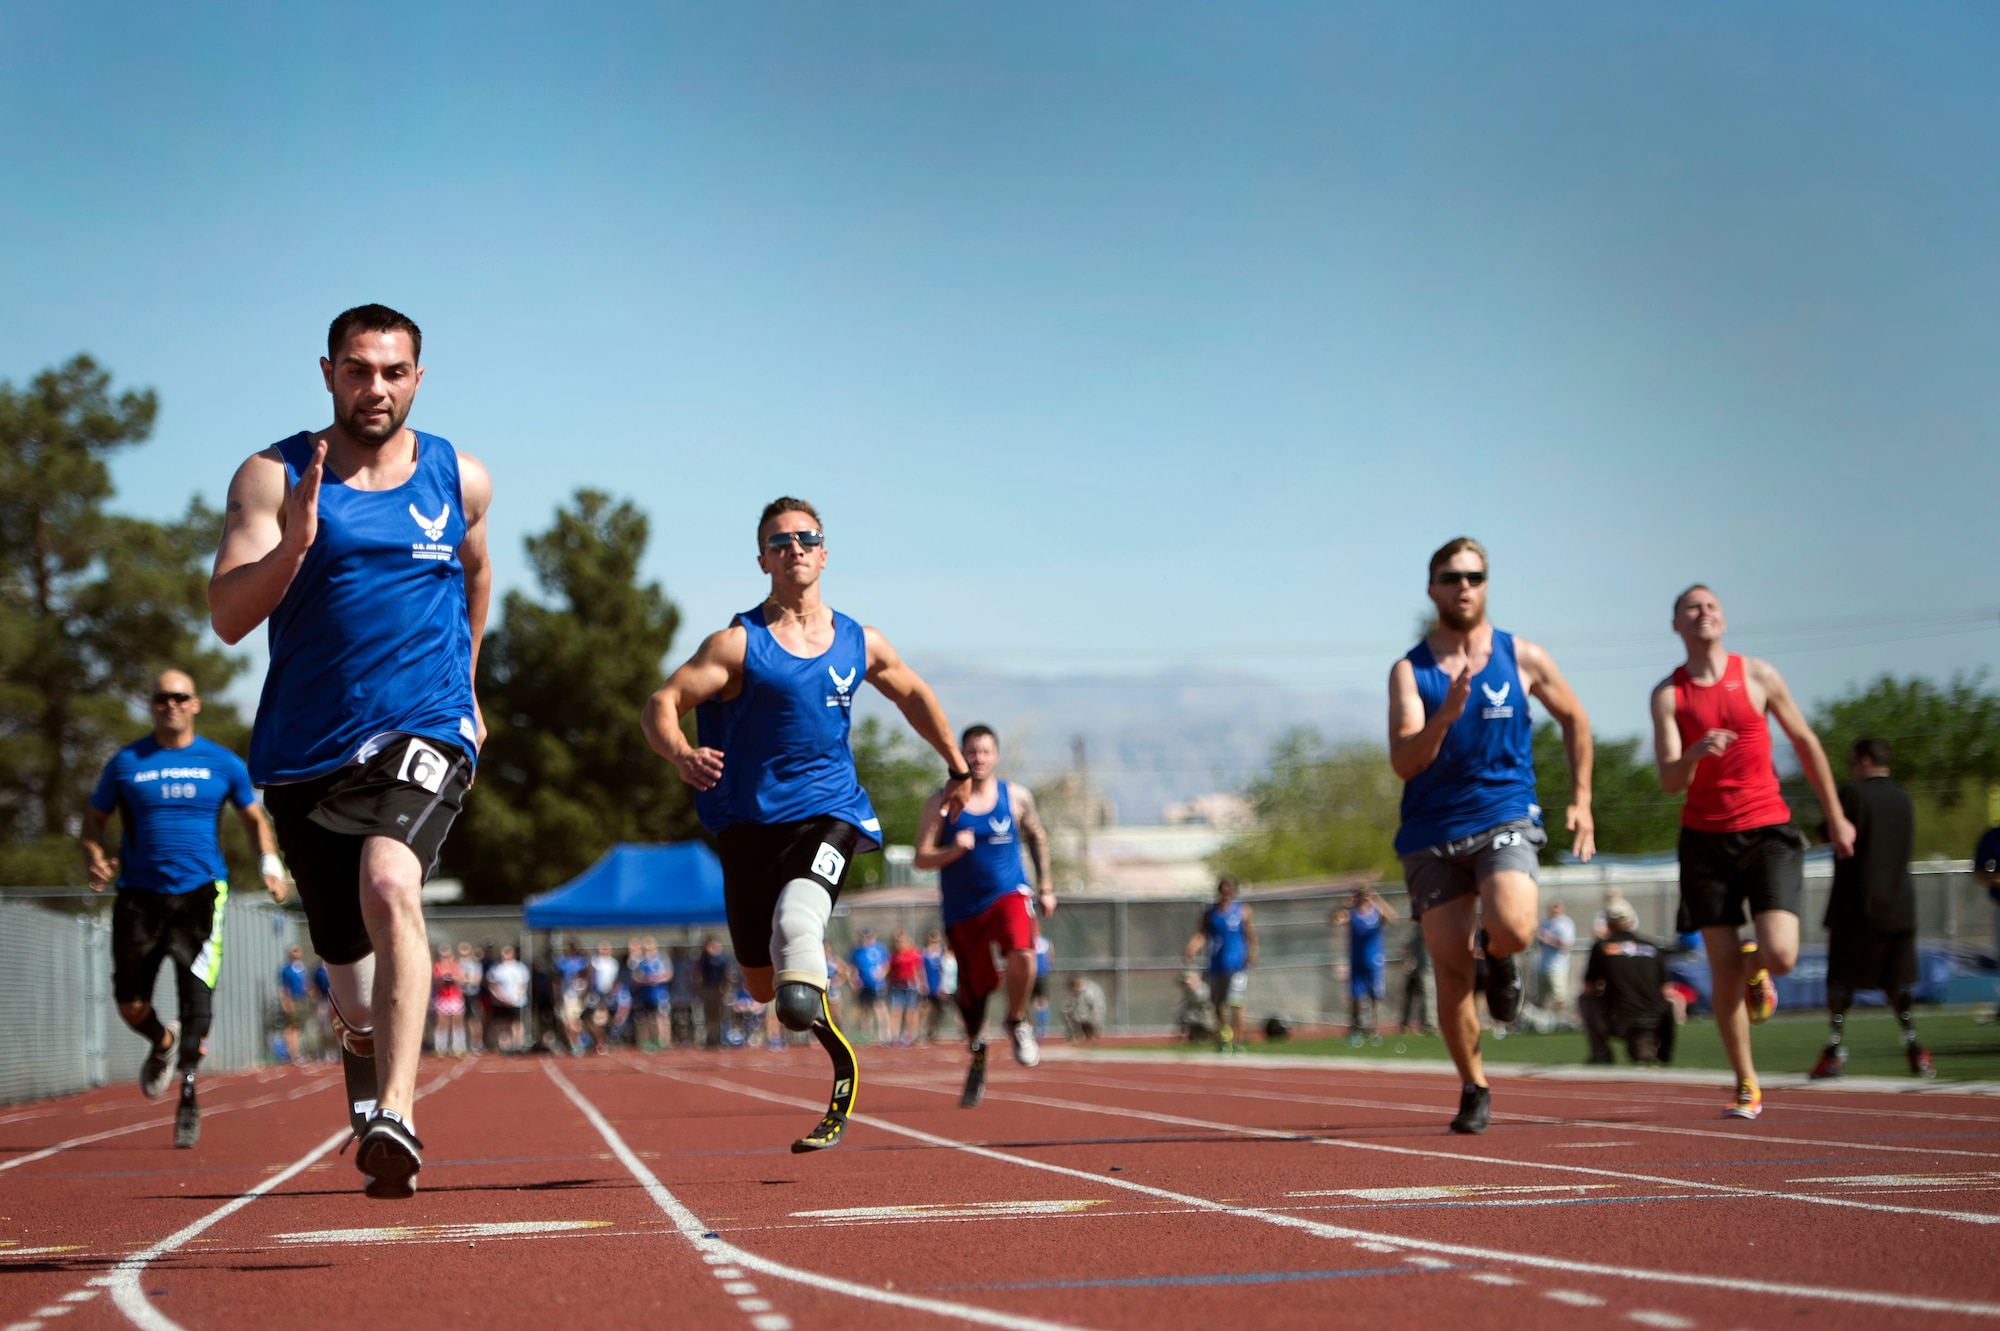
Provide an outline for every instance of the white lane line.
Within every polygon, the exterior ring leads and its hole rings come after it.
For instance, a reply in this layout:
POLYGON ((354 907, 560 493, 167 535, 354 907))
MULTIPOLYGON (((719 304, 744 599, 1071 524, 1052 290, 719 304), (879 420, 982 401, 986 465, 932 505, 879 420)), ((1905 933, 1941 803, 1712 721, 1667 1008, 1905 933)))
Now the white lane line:
MULTIPOLYGON (((1620 1266, 1573 1260, 1360 1230, 1280 1212, 1223 1203, 1117 1177, 1092 1173, 948 1138, 866 1115, 856 1115, 851 1121, 935 1145, 1002 1162, 1151 1196, 1208 1212, 1239 1217, 1362 1246, 1371 1243, 1469 1260, 1529 1267, 1563 1273, 1879 1307, 2000 1318, 2000 1303, 1991 1303, 1620 1266)), ((808 1110, 823 1107, 823 1102, 791 1097, 715 1077, 699 1077, 653 1067, 652 1075, 808 1110)), ((1249 1135, 1289 1136, 1260 1129, 1242 1129, 1249 1135)))
POLYGON ((1583 1292, 1564 1289, 1543 1290, 1542 1297, 1571 1306, 1595 1308, 1605 1306, 1606 1300, 1598 1296, 1583 1292))
MULTIPOLYGON (((1732 1131, 1683 1127, 1623 1120, 1612 1121, 1508 1112, 1496 1112, 1493 1119, 1548 1126, 1687 1136, 1725 1140, 1739 1145, 1749 1141, 1857 1151, 1866 1153, 1887 1152, 1918 1155, 1957 1156, 1985 1160, 2000 1159, 2000 1152, 1866 1142, 1854 1142, 1779 1136, 1756 1130, 1732 1131)), ((1152 1093, 1203 1094, 1226 1094, 1240 1098, 1270 1100, 1291 1104, 1317 1104, 1335 1107, 1386 1110, 1441 1117, 1444 1106, 1346 1097, 1308 1096, 1207 1085, 1198 1090, 1185 1086, 1122 1083, 1066 1078, 1067 1083, 1152 1093)))
MULTIPOLYGON (((165 1116, 66 1140, 50 1147, 0 1163, 0 1173, 82 1146, 151 1128, 169 1127, 175 1120, 165 1116)), ((202 1112, 205 1119, 235 1111, 261 1107, 285 1098, 293 1098, 322 1089, 332 1084, 335 1078, 325 1078, 286 1096, 271 1095, 240 1103, 227 1104, 211 1108, 204 1105, 202 1112)))
MULTIPOLYGON (((713 1265, 729 1265, 865 1301, 934 1314, 1017 1331, 1058 1331, 1060 1324, 961 1303, 872 1288, 783 1264, 721 1240, 664 1186, 590 1101, 549 1061, 542 1068, 605 1140, 610 1149, 683 1235, 713 1265)), ((783 1315, 764 1313, 752 1322, 761 1331, 767 1331, 767 1324, 759 1319, 783 1315)))
MULTIPOLYGON (((1526 1075, 1520 1069, 1488 1064, 1490 1074, 1507 1080, 1510 1095, 1566 1100, 1581 1098, 1611 1101, 1625 1108, 1633 1103, 1630 1092, 1636 1085, 1680 1089, 1687 1084, 1652 1082, 1639 1078, 1613 1084, 1585 1081, 1569 1083, 1526 1075)), ((1857 1105, 1806 1104, 1788 1095, 1782 1112, 1853 1117, 1903 1118, 1976 1123, 2000 1129, 1996 1116, 1938 1110, 1896 1109, 1857 1105)), ((1334 1080, 1347 1069, 1309 1067, 1261 1068, 1175 1062, 1176 1072, 1211 1074, 1199 1079, 1237 1081, 1247 1077, 1284 1084, 1291 1072, 1317 1073, 1334 1080)), ((1156 1057, 1094 1053, 1051 1061, 1050 1066, 1089 1065, 1159 1066, 1156 1057)), ((1412 1073, 1370 1068, 1359 1070, 1361 1075, 1380 1078, 1386 1090, 1426 1090, 1412 1073)), ((1640 1104, 1707 1108, 1713 1106, 1713 1099, 1677 1096, 1650 1096, 1640 1104)), ((1913 1085, 1900 1093, 1945 1094, 1952 1093, 1913 1085)), ((1456 1080, 1456 1073, 1446 1065, 1435 1075, 1456 1080)), ((1858 1090, 1853 1095, 1883 1094, 1873 1090, 1858 1090)), ((1726 1086, 1717 1082, 1717 1094, 1727 1094, 1726 1086)))
MULTIPOLYGON (((1549 1169, 1635 1183, 1646 1183, 1725 1195, 1807 1203, 1811 1205, 1963 1221, 1967 1225, 2000 1225, 2000 1214, 1983 1211, 1941 1211, 1935 1207, 1915 1207, 1816 1193, 1791 1193, 1740 1183, 1717 1183, 1636 1171, 1523 1159, 1509 1159, 1503 1155, 1477 1155, 1471 1151, 1429 1151, 1420 1147, 1400 1147, 1379 1141, 1353 1141, 1344 1137, 1312 1137, 1273 1127, 1249 1127, 1243 1123, 1225 1123, 1144 1109, 1128 1109, 1073 1099, 1053 1099, 1044 1095, 1023 1095, 1017 1091, 987 1091, 988 1099, 1007 1099, 1015 1103, 1143 1121, 1280 1141, 1296 1141, 1340 1149, 1478 1163, 1526 1169, 1549 1169)), ((910 1085, 910 1089, 931 1089, 879 1077, 893 1085, 910 1085)), ((1141 1089, 1145 1087, 1105 1087, 1109 1089, 1141 1089)))
POLYGON ((1663 1329, 1663 1331, 1686 1331, 1698 1325, 1694 1320, 1674 1314, 1653 1310, 1638 1309, 1628 1311, 1624 1315, 1627 1319, 1644 1325, 1663 1329))
POLYGON ((1502 1287, 1518 1286, 1524 1282, 1516 1278, 1499 1273, 1485 1272, 1470 1274, 1469 1279, 1485 1284, 1502 1287))
POLYGON ((792 1218, 811 1219, 835 1223, 864 1223, 887 1220, 949 1220, 1034 1218, 1075 1214, 1104 1204, 1104 1199, 1086 1200, 998 1201, 964 1203, 931 1203, 803 1211, 790 1213, 792 1218))
MULTIPOLYGON (((157 1243, 122 1260, 103 1282, 109 1286, 114 1304, 132 1323, 146 1331, 184 1331, 180 1326, 150 1303, 139 1279, 145 1268, 160 1256, 177 1249, 268 1192, 301 1173, 352 1136, 351 1130, 345 1126, 280 1172, 264 1180, 236 1198, 157 1243)), ((419 1099, 456 1079, 478 1061, 476 1056, 416 1092, 419 1099)))

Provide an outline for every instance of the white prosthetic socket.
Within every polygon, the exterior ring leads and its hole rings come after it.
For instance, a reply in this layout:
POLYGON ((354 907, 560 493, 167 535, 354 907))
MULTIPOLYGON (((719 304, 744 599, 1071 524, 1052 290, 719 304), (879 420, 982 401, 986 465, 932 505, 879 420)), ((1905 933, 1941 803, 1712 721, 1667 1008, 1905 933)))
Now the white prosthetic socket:
POLYGON ((832 897, 823 885, 807 877, 790 880, 780 892, 774 915, 770 948, 775 972, 777 1014, 781 1023, 793 1030, 807 1030, 819 1016, 827 981, 825 954, 825 930, 832 911, 832 897))
POLYGON ((372 1056, 372 992, 375 974, 375 957, 372 953, 355 963, 344 965, 327 964, 332 1013, 336 1029, 342 1044, 350 1052, 361 1057, 372 1056))

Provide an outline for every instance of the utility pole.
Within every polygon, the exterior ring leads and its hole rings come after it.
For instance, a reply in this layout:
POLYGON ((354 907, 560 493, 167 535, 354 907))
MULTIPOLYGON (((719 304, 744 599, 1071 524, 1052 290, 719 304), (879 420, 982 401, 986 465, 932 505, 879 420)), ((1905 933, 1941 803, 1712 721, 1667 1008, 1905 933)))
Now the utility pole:
POLYGON ((1086 741, 1080 734, 1072 737, 1072 758, 1077 794, 1075 805, 1077 816, 1079 854, 1084 891, 1088 891, 1092 885, 1093 873, 1090 849, 1090 831, 1094 811, 1088 774, 1086 741))

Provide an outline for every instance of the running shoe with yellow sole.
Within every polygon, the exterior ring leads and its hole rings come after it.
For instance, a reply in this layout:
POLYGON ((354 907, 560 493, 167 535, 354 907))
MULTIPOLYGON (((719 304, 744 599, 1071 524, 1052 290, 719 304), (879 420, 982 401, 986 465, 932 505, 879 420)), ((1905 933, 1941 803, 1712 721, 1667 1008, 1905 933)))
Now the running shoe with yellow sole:
POLYGON ((1722 1117, 1754 1120, 1760 1116, 1762 1107, 1761 1090, 1754 1082, 1739 1082, 1735 1098, 1722 1112, 1722 1117))
POLYGON ((1767 969, 1759 968, 1755 973, 1747 978, 1745 986, 1745 1000, 1746 1014, 1751 1024, 1763 1024, 1778 1007, 1778 995, 1767 969))

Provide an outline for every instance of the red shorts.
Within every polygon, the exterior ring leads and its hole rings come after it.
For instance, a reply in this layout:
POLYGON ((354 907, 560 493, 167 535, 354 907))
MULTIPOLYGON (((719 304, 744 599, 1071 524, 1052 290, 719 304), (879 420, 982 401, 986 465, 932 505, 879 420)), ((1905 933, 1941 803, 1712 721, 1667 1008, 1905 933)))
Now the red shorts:
POLYGON ((1001 973, 992 952, 996 944, 1003 957, 1018 951, 1034 952, 1036 937, 1036 926, 1025 894, 1010 891, 980 914, 950 926, 947 931, 951 949, 959 964, 959 995, 962 1002, 978 1003, 1000 986, 1001 973))

